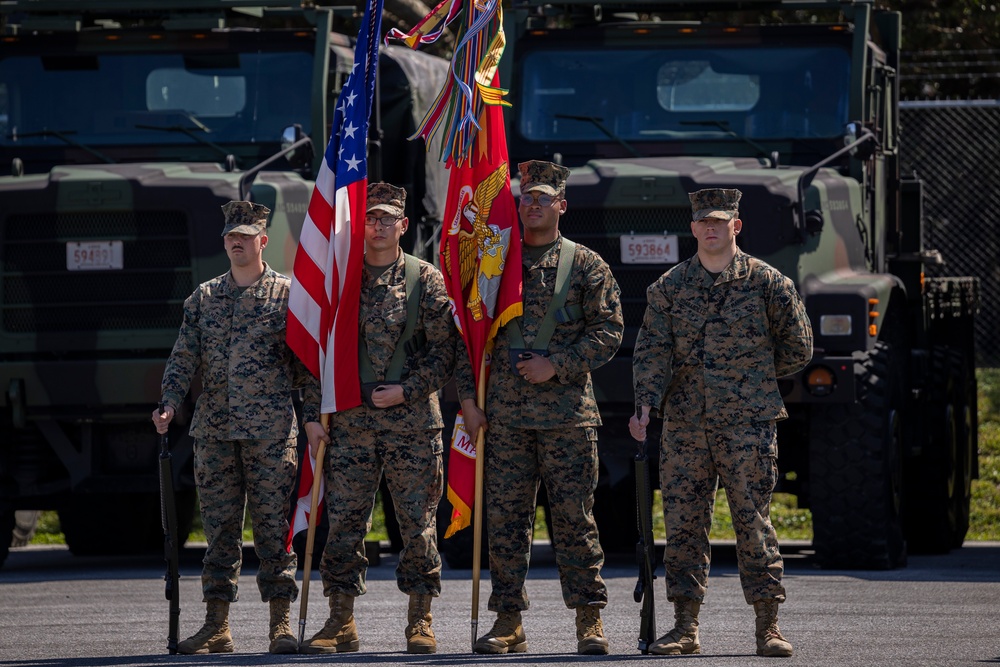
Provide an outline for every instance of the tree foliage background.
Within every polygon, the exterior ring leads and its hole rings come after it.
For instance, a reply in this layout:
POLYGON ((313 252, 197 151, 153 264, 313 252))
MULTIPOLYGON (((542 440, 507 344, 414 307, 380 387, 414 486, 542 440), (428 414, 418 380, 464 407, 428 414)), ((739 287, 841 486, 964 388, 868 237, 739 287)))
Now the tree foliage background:
POLYGON ((904 31, 901 73, 902 94, 905 99, 996 99, 1000 97, 1000 2, 976 0, 885 0, 880 6, 902 12, 904 31))

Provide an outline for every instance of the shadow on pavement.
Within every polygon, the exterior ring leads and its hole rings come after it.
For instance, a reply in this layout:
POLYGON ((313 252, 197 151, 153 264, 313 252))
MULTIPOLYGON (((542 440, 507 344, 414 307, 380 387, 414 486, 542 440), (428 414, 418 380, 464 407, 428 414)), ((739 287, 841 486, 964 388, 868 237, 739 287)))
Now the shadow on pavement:
MULTIPOLYGON (((1000 542, 969 542, 962 548, 942 555, 910 555, 907 568, 883 571, 861 570, 820 570, 810 544, 806 542, 793 542, 782 545, 786 573, 798 576, 838 573, 854 578, 875 581, 1000 581, 1000 542)), ((124 567, 158 569, 164 566, 160 554, 121 556, 74 557, 63 546, 36 546, 12 549, 5 565, 0 571, 0 582, 54 580, 81 580, 106 578, 108 570, 118 570, 124 567)), ((555 554, 548 542, 536 541, 532 549, 530 577, 535 578, 557 578, 555 554)), ((735 542, 712 543, 712 573, 737 571, 735 542)), ((394 580, 398 554, 389 553, 388 544, 384 542, 377 564, 369 567, 368 578, 374 580, 394 580)), ((198 576, 205 551, 205 545, 190 545, 181 550, 181 571, 183 576, 198 576)), ((613 553, 606 555, 605 571, 610 576, 628 576, 636 567, 634 554, 613 553)), ((255 571, 259 563, 251 545, 244 545, 244 573, 255 571)), ((446 579, 463 579, 471 576, 471 570, 449 568, 446 564, 442 576, 446 579)), ((489 577, 488 569, 483 568, 482 578, 489 577)), ((662 556, 663 544, 658 547, 658 557, 662 556)), ((314 579, 318 573, 313 569, 311 574, 314 579)))

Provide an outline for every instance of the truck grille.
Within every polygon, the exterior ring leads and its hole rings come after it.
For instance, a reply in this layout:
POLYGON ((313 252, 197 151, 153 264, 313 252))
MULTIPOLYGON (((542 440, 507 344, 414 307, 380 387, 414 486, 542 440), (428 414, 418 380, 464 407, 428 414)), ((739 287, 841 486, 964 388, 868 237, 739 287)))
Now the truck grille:
POLYGON ((1 256, 3 273, 2 322, 5 332, 18 334, 176 328, 181 320, 183 300, 193 291, 189 233, 186 215, 173 211, 74 212, 9 215, 4 221, 1 256), (123 268, 119 270, 67 270, 66 242, 106 241, 121 240, 123 247, 123 268))
POLYGON ((621 290, 624 319, 626 328, 641 326, 646 306, 645 290, 674 264, 621 264, 620 236, 631 234, 674 234, 678 236, 679 260, 683 261, 696 253, 697 243, 690 231, 691 208, 587 208, 575 207, 573 198, 561 227, 568 238, 584 245, 598 253, 609 265, 621 290))

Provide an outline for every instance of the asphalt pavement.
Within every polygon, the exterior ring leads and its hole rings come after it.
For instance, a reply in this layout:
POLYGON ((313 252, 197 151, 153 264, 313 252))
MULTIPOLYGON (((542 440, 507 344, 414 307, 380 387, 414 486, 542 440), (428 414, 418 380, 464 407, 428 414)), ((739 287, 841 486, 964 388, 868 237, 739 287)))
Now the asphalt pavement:
MULTIPOLYGON (((611 646, 610 656, 588 657, 575 655, 574 612, 563 605, 554 555, 546 543, 534 547, 528 584, 532 608, 523 615, 529 653, 509 656, 479 656, 471 653, 471 572, 445 568, 442 597, 433 603, 434 627, 440 645, 437 655, 407 656, 403 634, 407 600, 394 583, 395 555, 383 553, 379 565, 368 570, 368 593, 357 601, 355 612, 361 638, 361 652, 328 656, 273 656, 266 654, 268 613, 256 592, 254 556, 247 548, 240 601, 232 606, 231 623, 237 652, 229 655, 171 656, 166 651, 168 607, 163 595, 162 562, 157 556, 75 558, 62 547, 14 549, 0 574, 0 665, 22 667, 208 665, 224 666, 343 664, 430 665, 551 665, 585 662, 619 665, 678 660, 698 667, 778 664, 819 666, 935 666, 1000 664, 1000 543, 973 543, 943 556, 911 556, 908 568, 890 571, 827 571, 814 566, 808 545, 784 545, 788 602, 781 607, 780 626, 796 652, 791 659, 759 658, 754 655, 753 613, 742 597, 732 544, 716 544, 708 597, 701 613, 702 655, 677 657, 645 656, 637 650, 639 607, 632 598, 637 572, 630 556, 611 556, 604 570, 611 600, 602 617, 611 646)), ((204 617, 199 578, 202 550, 196 546, 183 550, 181 573, 181 639, 198 630, 204 617)), ((312 572, 306 635, 319 630, 328 613, 318 574, 312 572)), ((482 572, 478 633, 487 632, 495 616, 485 608, 490 589, 488 572, 482 572)), ((659 635, 672 627, 672 611, 658 579, 657 600, 659 635)), ((300 604, 294 603, 292 621, 297 625, 300 604)))

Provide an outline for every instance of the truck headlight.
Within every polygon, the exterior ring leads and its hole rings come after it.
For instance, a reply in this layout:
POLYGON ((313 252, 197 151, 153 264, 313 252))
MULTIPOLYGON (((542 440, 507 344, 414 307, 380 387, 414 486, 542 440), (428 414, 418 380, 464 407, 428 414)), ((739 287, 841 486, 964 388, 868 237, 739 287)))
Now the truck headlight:
POLYGON ((822 315, 820 318, 820 334, 824 336, 849 336, 852 332, 852 319, 851 315, 842 314, 844 315, 822 315))

